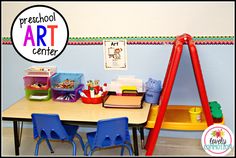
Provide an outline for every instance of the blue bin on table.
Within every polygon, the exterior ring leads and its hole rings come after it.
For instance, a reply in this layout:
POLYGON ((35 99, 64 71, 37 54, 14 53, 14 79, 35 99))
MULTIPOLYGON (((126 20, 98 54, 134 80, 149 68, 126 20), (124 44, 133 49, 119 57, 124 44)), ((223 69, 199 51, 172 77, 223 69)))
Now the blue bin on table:
POLYGON ((162 88, 161 87, 161 82, 159 79, 158 81, 150 78, 148 81, 147 83, 146 81, 146 87, 147 89, 145 95, 145 102, 147 102, 153 104, 159 104, 159 99, 162 88))

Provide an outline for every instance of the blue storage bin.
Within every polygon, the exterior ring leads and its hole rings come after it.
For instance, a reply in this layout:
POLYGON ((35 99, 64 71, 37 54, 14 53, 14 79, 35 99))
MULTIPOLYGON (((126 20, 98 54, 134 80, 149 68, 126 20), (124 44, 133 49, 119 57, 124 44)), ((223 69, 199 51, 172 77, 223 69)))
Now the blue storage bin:
POLYGON ((82 73, 56 73, 55 75, 51 77, 50 82, 51 80, 51 89, 54 90, 63 91, 61 90, 66 91, 73 91, 82 83, 82 79, 83 75, 82 73), (60 88, 56 87, 58 84, 63 82, 64 81, 68 79, 69 80, 74 80, 74 86, 70 88, 60 88))
POLYGON ((159 100, 160 94, 161 91, 157 92, 153 91, 146 91, 145 96, 145 102, 151 103, 154 104, 159 104, 159 100))
POLYGON ((162 88, 161 85, 161 81, 159 80, 157 80, 150 78, 149 79, 146 83, 146 89, 145 98, 145 102, 151 103, 154 104, 159 104, 159 99, 162 88))

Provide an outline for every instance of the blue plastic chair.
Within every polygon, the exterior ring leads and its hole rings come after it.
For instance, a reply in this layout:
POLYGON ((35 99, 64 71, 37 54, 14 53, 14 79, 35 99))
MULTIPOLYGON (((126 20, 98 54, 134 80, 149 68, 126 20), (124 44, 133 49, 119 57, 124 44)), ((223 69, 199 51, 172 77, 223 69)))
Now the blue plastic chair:
POLYGON ((79 126, 70 125, 66 125, 62 124, 58 114, 38 114, 34 113, 31 115, 33 124, 33 129, 34 139, 39 138, 36 144, 35 151, 34 155, 38 155, 39 146, 42 141, 45 140, 47 144, 49 149, 50 149, 51 153, 55 153, 54 152, 49 141, 50 140, 55 140, 68 141, 72 144, 73 148, 73 155, 76 155, 76 145, 74 141, 73 142, 74 136, 77 136, 81 144, 83 151, 84 149, 84 144, 82 138, 77 132, 79 126))
POLYGON ((120 118, 116 118, 103 120, 99 120, 97 124, 97 131, 93 132, 87 133, 87 138, 88 142, 85 145, 84 151, 84 155, 87 155, 87 149, 90 145, 90 150, 88 155, 91 156, 93 152, 97 149, 101 149, 111 147, 122 147, 121 151, 121 155, 123 155, 124 151, 124 147, 125 147, 129 150, 129 154, 132 155, 133 153, 132 144, 131 144, 129 132, 128 127, 128 118, 126 117, 122 117, 120 118))

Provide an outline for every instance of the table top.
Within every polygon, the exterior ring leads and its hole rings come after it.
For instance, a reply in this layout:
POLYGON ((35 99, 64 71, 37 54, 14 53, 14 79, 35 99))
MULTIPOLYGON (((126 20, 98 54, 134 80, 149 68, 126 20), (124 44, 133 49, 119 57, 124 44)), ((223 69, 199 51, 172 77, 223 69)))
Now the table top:
POLYGON ((25 98, 23 98, 11 106, 6 109, 2 112, 2 116, 3 120, 31 120, 31 113, 36 113, 59 114, 60 119, 63 121, 86 123, 95 123, 99 121, 97 120, 119 117, 128 117, 129 121, 129 124, 138 125, 145 124, 147 120, 149 112, 150 106, 151 104, 143 102, 143 109, 132 109, 112 108, 108 108, 102 107, 102 104, 86 104, 82 103, 80 99, 75 102, 62 102, 54 101, 51 99, 47 101, 31 101, 25 98))

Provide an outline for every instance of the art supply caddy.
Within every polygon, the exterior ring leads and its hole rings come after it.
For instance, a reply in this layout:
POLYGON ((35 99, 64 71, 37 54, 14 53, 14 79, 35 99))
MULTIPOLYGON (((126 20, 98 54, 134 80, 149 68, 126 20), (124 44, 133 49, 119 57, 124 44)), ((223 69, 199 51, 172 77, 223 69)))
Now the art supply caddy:
POLYGON ((80 91, 81 99, 83 103, 88 104, 98 104, 103 103, 103 100, 104 98, 107 94, 108 93, 107 89, 107 85, 105 82, 102 86, 99 84, 99 80, 94 80, 94 83, 92 80, 88 80, 87 83, 87 89, 85 89, 82 91, 80 91))
POLYGON ((80 98, 79 90, 81 91, 84 86, 82 83, 82 79, 83 75, 82 73, 59 73, 57 72, 57 68, 54 66, 34 66, 27 68, 25 71, 25 76, 23 77, 25 89, 25 97, 29 100, 41 101, 45 101, 51 99, 51 98, 55 101, 69 102, 73 102, 78 101, 76 100, 80 98))
POLYGON ((82 84, 82 80, 83 74, 81 73, 57 73, 53 76, 52 76, 50 80, 51 80, 52 98, 55 101, 70 102, 74 102, 78 100, 80 96, 78 92, 84 87, 84 84, 82 84))
MULTIPOLYGON (((32 66, 25 70, 26 75, 23 77, 24 81, 25 89, 25 97, 29 100, 41 101, 45 101, 51 99, 52 97, 53 101, 68 102, 76 102, 80 98, 83 103, 88 104, 101 104, 101 102, 103 106, 107 98, 111 95, 120 95, 125 96, 136 95, 140 90, 143 91, 142 82, 141 80, 137 79, 132 76, 127 78, 122 77, 118 77, 118 80, 112 81, 110 85, 106 83, 100 84, 100 80, 88 80, 86 86, 83 83, 83 79, 84 75, 81 73, 57 72, 57 68, 54 66, 32 66), (128 84, 124 86, 123 81, 130 81, 130 83, 134 83, 134 85, 130 85, 128 84), (135 90, 135 94, 131 93, 135 90), (121 87, 118 89, 114 87, 121 87), (118 86, 122 84, 123 86, 118 86)), ((145 94, 142 92, 142 96, 145 94)))
POLYGON ((80 73, 57 72, 57 68, 54 66, 33 66, 25 69, 25 76, 23 77, 25 89, 25 97, 29 100, 41 101, 45 101, 51 99, 52 97, 53 101, 68 102, 76 102, 80 98, 83 103, 90 104, 99 104, 103 102, 103 99, 107 94, 106 86, 107 87, 106 83, 102 85, 99 85, 99 80, 94 80, 94 82, 91 80, 87 81, 87 85, 88 89, 87 90, 82 82, 84 75, 80 73))
POLYGON ((50 78, 57 72, 57 68, 54 66, 40 67, 42 66, 32 66, 25 70, 25 76, 23 77, 25 90, 25 95, 27 99, 32 100, 49 100, 51 97, 50 78))

